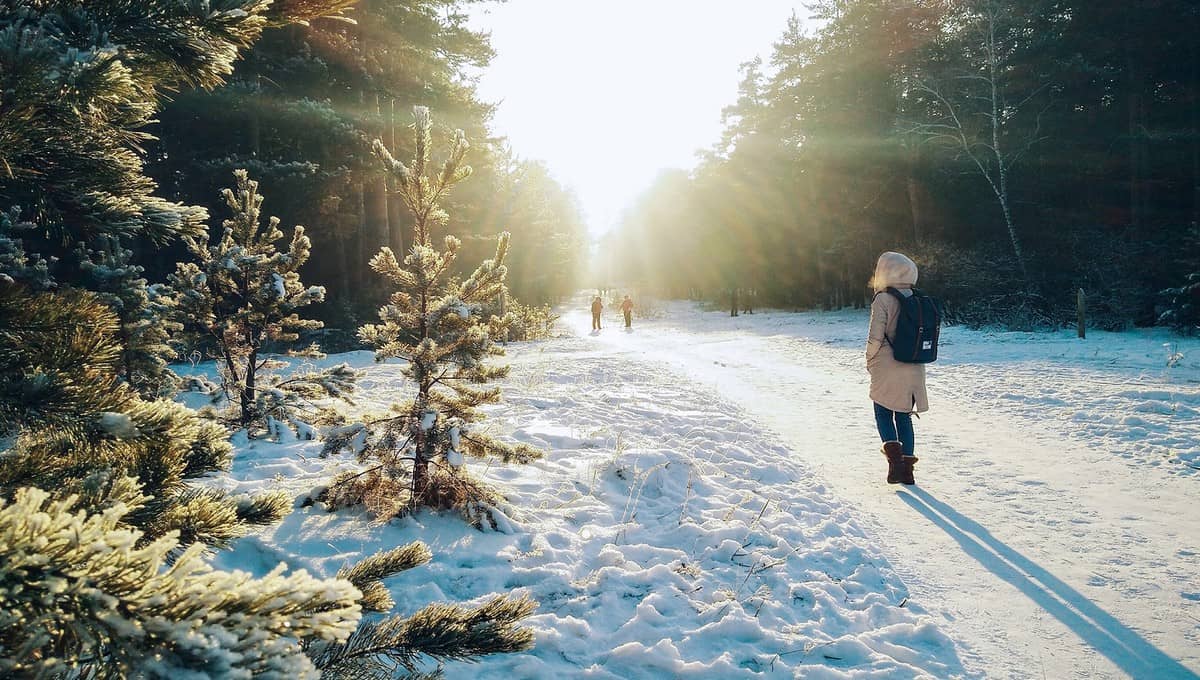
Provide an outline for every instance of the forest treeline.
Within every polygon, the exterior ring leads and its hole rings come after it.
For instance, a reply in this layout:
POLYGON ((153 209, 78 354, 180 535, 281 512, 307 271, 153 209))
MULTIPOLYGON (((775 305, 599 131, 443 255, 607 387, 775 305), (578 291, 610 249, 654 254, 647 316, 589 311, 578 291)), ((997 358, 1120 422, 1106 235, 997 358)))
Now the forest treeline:
MULTIPOLYGON (((283 224, 304 224, 314 249, 304 278, 327 289, 327 300, 313 312, 333 328, 352 329, 375 314, 386 293, 367 263, 383 244, 406 253, 412 225, 393 180, 387 177, 372 152, 371 141, 380 138, 396 157, 412 156, 411 110, 417 104, 438 112, 435 140, 443 143, 458 128, 471 140, 472 181, 449 199, 446 209, 453 219, 434 238, 452 235, 462 239, 463 261, 474 262, 491 255, 498 233, 509 230, 516 247, 508 263, 510 292, 526 304, 552 303, 575 288, 575 276, 587 255, 586 230, 576 199, 539 163, 521 159, 488 129, 494 105, 480 100, 472 81, 494 56, 487 34, 468 28, 466 10, 477 0, 361 0, 349 14, 355 23, 324 20, 269 29, 242 57, 228 81, 216 89, 190 89, 173 96, 159 114, 147 152, 147 174, 158 182, 160 195, 222 214, 221 188, 230 185, 234 169, 245 168, 257 180, 283 224)), ((152 282, 173 268, 181 248, 165 253, 136 250, 152 282)))
POLYGON ((1164 322, 1193 330, 1200 321, 1200 53, 1200 4, 1183 0, 1128 3, 1065 0, 822 0, 809 6, 811 21, 792 17, 767 60, 746 62, 737 100, 723 112, 724 133, 693 172, 666 171, 630 211, 600 252, 609 254, 599 278, 640 282, 667 295, 727 300, 734 289, 762 304, 802 308, 862 305, 870 293, 865 283, 881 250, 909 251, 921 266, 921 285, 945 298, 951 317, 964 322, 1036 325, 1073 320, 1077 289, 1085 289, 1092 322, 1111 327, 1164 322))

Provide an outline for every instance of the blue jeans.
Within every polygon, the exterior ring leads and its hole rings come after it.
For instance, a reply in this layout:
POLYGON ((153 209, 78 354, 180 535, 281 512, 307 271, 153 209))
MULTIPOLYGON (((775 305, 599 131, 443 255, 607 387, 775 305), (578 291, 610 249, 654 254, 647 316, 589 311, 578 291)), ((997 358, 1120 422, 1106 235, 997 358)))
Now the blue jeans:
POLYGON ((878 430, 882 441, 900 441, 905 455, 914 455, 915 444, 912 417, 910 413, 892 411, 874 402, 874 411, 878 430))

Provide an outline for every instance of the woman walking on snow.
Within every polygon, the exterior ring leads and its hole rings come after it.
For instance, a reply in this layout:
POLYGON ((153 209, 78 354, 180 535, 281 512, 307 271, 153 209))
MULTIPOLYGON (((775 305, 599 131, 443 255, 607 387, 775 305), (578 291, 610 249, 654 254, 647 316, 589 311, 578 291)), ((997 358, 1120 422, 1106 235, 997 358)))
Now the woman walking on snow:
POLYGON ((870 377, 870 397, 873 402, 877 428, 883 444, 880 450, 888 461, 887 483, 914 484, 913 468, 918 459, 914 454, 915 446, 912 414, 928 411, 924 364, 899 362, 893 355, 890 341, 895 337, 901 302, 887 289, 891 288, 906 298, 912 296, 918 275, 917 265, 905 255, 894 252, 885 252, 879 258, 871 283, 875 293, 872 303, 866 352, 866 364, 870 377))

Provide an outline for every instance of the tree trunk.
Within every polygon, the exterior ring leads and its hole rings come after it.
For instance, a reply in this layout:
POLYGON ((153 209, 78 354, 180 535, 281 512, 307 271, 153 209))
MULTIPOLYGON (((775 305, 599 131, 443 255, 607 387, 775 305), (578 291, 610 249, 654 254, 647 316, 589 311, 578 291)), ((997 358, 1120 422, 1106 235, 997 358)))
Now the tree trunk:
MULTIPOLYGON (((1191 222, 1194 229, 1200 229, 1200 41, 1193 38, 1190 42, 1191 84, 1190 100, 1192 141, 1191 145, 1192 179, 1193 187, 1192 194, 1192 215, 1191 222)), ((1192 28, 1191 33, 1194 37, 1200 29, 1200 12, 1192 11, 1192 28)))
MULTIPOLYGON (((368 249, 372 257, 383 247, 392 245, 389 224, 389 212, 387 192, 387 180, 384 173, 377 171, 369 176, 364 186, 364 199, 366 214, 367 233, 370 241, 368 249)), ((379 126, 373 126, 372 132, 380 139, 384 139, 383 121, 378 92, 373 95, 373 106, 379 126)))
POLYGON ((920 207, 917 182, 911 171, 906 180, 906 185, 914 243, 920 245, 923 241, 923 236, 922 219, 920 207))
POLYGON ((363 290, 368 285, 370 269, 368 263, 375 253, 371 248, 372 240, 369 236, 364 197, 365 191, 363 182, 355 184, 355 196, 358 228, 356 236, 358 257, 355 263, 355 270, 357 282, 356 288, 363 290))
MULTIPOLYGON (((814 217, 813 222, 813 234, 816 245, 813 249, 817 278, 818 295, 816 300, 822 310, 829 311, 829 293, 827 285, 823 251, 824 247, 820 217, 814 217)), ((813 169, 806 173, 808 177, 808 191, 810 198, 810 215, 819 216, 822 212, 817 209, 818 197, 817 185, 813 169)))
MULTIPOLYGON (((405 250, 404 245, 404 222, 402 214, 402 202, 398 199, 397 194, 399 187, 396 179, 389 173, 386 188, 388 192, 387 199, 387 217, 389 232, 389 244, 398 258, 403 259, 405 250)), ((390 98, 388 116, 388 141, 389 151, 394 154, 398 153, 396 145, 395 110, 395 100, 390 98)))
POLYGON ((339 285, 338 298, 348 300, 351 296, 351 264, 348 258, 347 237, 334 237, 335 249, 335 255, 337 262, 337 274, 339 285))
POLYGON ((372 258, 382 247, 391 245, 391 237, 389 232, 387 190, 385 180, 381 175, 368 180, 364 185, 365 227, 368 243, 365 250, 372 258))
POLYGON ((731 306, 730 317, 738 317, 738 292, 736 287, 731 287, 731 306))
MULTIPOLYGON (((428 504, 429 476, 429 467, 434 455, 435 442, 429 431, 424 429, 422 421, 416 423, 417 431, 414 453, 412 483, 410 502, 410 509, 428 504)), ((426 409, 422 408, 415 410, 416 417, 422 420, 426 409)))
POLYGON ((256 396, 256 372, 257 350, 251 350, 248 361, 244 374, 244 386, 242 387, 241 402, 242 426, 248 425, 254 417, 254 404, 256 396))
POLYGON ((1084 291, 1081 287, 1077 292, 1077 337, 1081 339, 1086 339, 1086 296, 1084 291))
POLYGON ((1135 53, 1135 46, 1128 46, 1127 61, 1128 132, 1129 142, 1129 201, 1130 225, 1135 228, 1140 227, 1143 221, 1143 209, 1145 202, 1143 186, 1145 179, 1145 154, 1143 133, 1144 115, 1142 100, 1142 77, 1140 71, 1140 62, 1135 53))
POLYGON ((998 54, 996 40, 996 13, 999 9, 993 8, 989 17, 987 41, 988 81, 990 88, 991 108, 990 117, 992 137, 992 150, 997 164, 996 169, 997 180, 993 187, 1001 207, 1010 241, 1018 264, 1027 293, 1032 291, 1024 254, 1011 212, 1008 193, 1008 169, 1006 159, 1000 143, 1000 133, 1002 125, 1002 113, 1000 109, 998 54))
POLYGON ((1004 218, 1006 227, 1016 259, 1028 293, 1030 286, 1030 282, 1024 253, 1011 213, 1008 196, 1006 177, 1002 171, 1000 179, 1000 188, 997 195, 1004 218))

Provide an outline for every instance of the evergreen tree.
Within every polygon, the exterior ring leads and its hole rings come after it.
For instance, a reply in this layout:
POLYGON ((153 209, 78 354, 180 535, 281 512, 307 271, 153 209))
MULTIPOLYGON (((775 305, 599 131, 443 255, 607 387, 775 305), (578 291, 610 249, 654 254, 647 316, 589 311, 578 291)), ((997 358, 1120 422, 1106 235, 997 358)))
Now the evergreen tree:
POLYGON ((515 237, 524 245, 506 258, 507 275, 506 284, 512 296, 524 303, 541 304, 557 302, 576 291, 587 248, 587 231, 577 199, 553 178, 544 163, 509 159, 499 171, 494 224, 520 225, 515 237))
MULTIPOLYGON (((187 92, 163 108, 161 143, 152 148, 152 174, 162 180, 170 195, 207 203, 234 168, 248 168, 269 195, 307 195, 313 200, 290 202, 275 209, 285 222, 305 224, 321 257, 310 263, 307 276, 326 287, 330 298, 364 315, 371 314, 384 296, 367 263, 382 244, 403 253, 409 224, 371 148, 372 140, 382 138, 396 155, 408 156, 412 151, 402 133, 404 112, 417 102, 431 102, 454 127, 462 127, 476 139, 488 139, 486 124, 493 107, 478 100, 472 78, 493 57, 487 34, 470 28, 465 8, 479 0, 408 0, 404 2, 363 1, 354 8, 355 23, 323 22, 266 31, 222 89, 187 92), (330 214, 321 209, 332 196, 344 198, 339 211, 330 214)), ((452 233, 491 210, 490 184, 455 207, 462 224, 450 225, 452 233)), ((486 150, 475 159, 486 177, 490 166, 486 150)))
POLYGON ((506 462, 529 462, 541 454, 527 445, 506 443, 489 436, 472 426, 483 418, 477 407, 499 401, 500 389, 477 387, 507 374, 508 367, 486 363, 488 359, 504 353, 493 341, 480 309, 503 293, 509 234, 500 234, 494 259, 487 260, 462 282, 449 276, 461 243, 456 237, 446 235, 442 252, 431 246, 431 229, 445 223, 449 216, 439 205, 449 190, 472 173, 464 161, 469 145, 463 132, 457 131, 447 158, 440 168, 431 168, 432 121, 427 107, 414 107, 415 153, 409 166, 394 159, 381 142, 374 148, 391 176, 396 179, 400 197, 413 216, 413 245, 401 265, 390 248, 383 247, 371 262, 373 269, 398 288, 379 312, 381 323, 361 327, 361 340, 376 348, 376 361, 398 358, 407 362, 403 372, 415 382, 413 401, 392 407, 398 415, 379 421, 370 436, 351 428, 330 439, 328 451, 355 443, 362 457, 376 463, 367 472, 340 480, 332 493, 335 503, 373 502, 384 515, 424 506, 459 508, 478 523, 496 496, 462 471, 465 456, 496 456, 506 462))
MULTIPOLYGON (((452 219, 431 236, 438 243, 447 232, 464 241, 458 263, 475 263, 490 256, 492 235, 507 228, 523 247, 507 261, 510 292, 524 302, 542 304, 572 293, 587 250, 585 228, 580 209, 568 192, 533 163, 519 162, 487 128, 494 106, 479 100, 473 78, 493 57, 487 33, 472 29, 468 10, 480 0, 369 0, 354 7, 355 24, 328 21, 267 31, 239 64, 227 85, 213 91, 186 91, 165 106, 160 118, 161 142, 150 146, 150 171, 171 198, 202 203, 215 213, 221 211, 214 198, 233 168, 247 168, 268 196, 307 196, 309 200, 275 204, 272 210, 286 224, 303 223, 318 255, 305 268, 306 281, 325 286, 328 298, 309 312, 335 331, 358 328, 387 297, 381 280, 372 274, 368 262, 383 244, 399 255, 408 251, 411 222, 391 180, 374 157, 371 141, 379 137, 397 159, 413 154, 411 138, 403 130, 411 106, 425 102, 438 112, 436 135, 462 128, 472 141, 473 180, 459 187, 444 203, 452 219)), ((470 269, 459 268, 454 274, 468 276, 470 269)))
POLYGON ((37 255, 36 266, 10 269, 0 245, 0 274, 37 287, 73 285, 98 291, 120 316, 121 374, 148 397, 165 392, 174 382, 163 361, 172 355, 164 342, 171 325, 162 323, 162 302, 131 260, 130 247, 155 248, 204 229, 205 209, 157 197, 155 182, 143 172, 143 151, 162 93, 193 87, 214 88, 232 73, 234 61, 268 28, 341 13, 353 0, 232 0, 216 6, 160 0, 75 2, 67 0, 0 0, 0 187, 0 211, 7 215, 0 227, 0 241, 19 242, 23 252, 37 255))
POLYGON ((133 252, 121 247, 115 237, 98 238, 98 250, 82 249, 80 261, 86 277, 85 287, 98 293, 98 297, 116 314, 119 322, 117 337, 121 347, 118 370, 119 375, 145 398, 173 395, 179 378, 168 368, 168 360, 179 358, 169 343, 172 334, 182 330, 182 326, 171 318, 173 311, 173 298, 161 285, 149 285, 142 275, 144 269, 132 262, 133 252))
POLYGON ((1140 5, 1036 0, 927 0, 899 3, 882 0, 821 0, 808 4, 814 21, 790 20, 768 59, 746 65, 737 101, 724 111, 725 134, 678 191, 675 181, 660 180, 632 210, 613 241, 648 244, 626 262, 623 276, 680 295, 700 287, 711 300, 730 283, 714 274, 730 274, 770 305, 834 307, 862 303, 874 259, 880 251, 901 248, 919 259, 924 285, 941 295, 958 321, 1022 325, 1073 320, 1076 289, 1087 290, 1090 320, 1107 328, 1159 320, 1160 290, 1178 287, 1196 268, 1181 243, 1200 210, 1200 48, 1191 37, 1200 25, 1200 4, 1171 0, 1140 5))
POLYGON ((1162 291, 1161 295, 1166 298, 1166 307, 1157 321, 1189 335, 1200 333, 1200 225, 1194 224, 1178 241, 1176 257, 1180 260, 1179 269, 1192 271, 1184 276, 1182 284, 1162 291))
POLYGON ((30 294, 14 284, 0 284, 0 439, 9 445, 0 458, 0 675, 47 677, 111 673, 115 676, 165 677, 185 670, 222 678, 244 672, 259 677, 327 677, 392 678, 398 668, 413 671, 424 657, 440 662, 529 648, 532 633, 515 625, 536 606, 527 599, 496 598, 476 609, 436 603, 412 615, 358 623, 358 611, 388 612, 394 605, 380 579, 428 561, 429 551, 418 542, 369 558, 338 575, 345 580, 315 580, 301 572, 283 576, 281 567, 263 579, 212 571, 199 560, 206 547, 223 547, 255 525, 275 523, 293 507, 284 492, 237 498, 188 481, 229 466, 231 452, 224 429, 169 401, 145 402, 115 374, 121 350, 115 339, 119 320, 91 295, 79 292, 30 294))
MULTIPOLYGON (((297 341, 298 331, 322 328, 322 322, 300 318, 296 310, 324 299, 324 289, 318 286, 304 287, 298 273, 310 256, 311 246, 302 226, 295 227, 287 251, 280 251, 275 244, 284 236, 274 216, 264 225, 260 221, 262 199, 257 184, 244 169, 235 173, 237 189, 225 189, 222 194, 233 216, 224 221, 222 238, 212 246, 205 236, 184 239, 196 262, 180 263, 170 280, 175 292, 175 303, 189 342, 197 346, 209 346, 219 366, 224 394, 238 408, 237 422, 244 427, 262 419, 274 435, 279 435, 278 423, 288 423, 307 435, 312 428, 303 418, 316 415, 312 400, 321 397, 345 397, 352 391, 355 374, 346 364, 285 378, 271 371, 285 363, 261 355, 270 345, 297 341)), ((314 345, 302 356, 313 356, 317 351, 314 345)))
POLYGON ((194 486, 189 481, 229 467, 232 451, 224 428, 169 400, 145 401, 117 374, 122 349, 115 339, 120 325, 116 316, 91 295, 77 292, 31 294, 14 285, 1 285, 0 290, 0 434, 9 446, 0 460, 0 497, 10 497, 20 487, 34 486, 80 496, 79 509, 100 513, 122 502, 132 507, 123 519, 153 540, 175 530, 184 546, 197 542, 217 548, 248 532, 253 526, 272 523, 286 515, 291 501, 280 493, 267 493, 255 498, 230 496, 212 489, 194 486))
POLYGON ((27 250, 55 260, 56 274, 69 279, 75 269, 76 243, 91 245, 98 236, 160 244, 203 229, 204 210, 155 197, 155 183, 143 173, 139 145, 149 138, 144 129, 153 119, 161 93, 186 87, 215 88, 232 72, 235 59, 260 36, 265 28, 337 13, 352 4, 351 0, 294 0, 272 3, 261 0, 230 0, 217 7, 164 0, 74 2, 67 0, 0 0, 0 145, 0 205, 38 227, 23 233, 27 250))
POLYGON ((51 278, 47 262, 35 253, 31 255, 26 253, 22 232, 36 230, 36 224, 21 219, 19 209, 14 209, 7 212, 0 211, 0 283, 14 284, 20 281, 27 287, 37 290, 43 290, 53 288, 55 284, 51 278))

